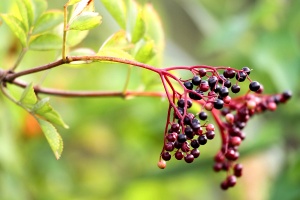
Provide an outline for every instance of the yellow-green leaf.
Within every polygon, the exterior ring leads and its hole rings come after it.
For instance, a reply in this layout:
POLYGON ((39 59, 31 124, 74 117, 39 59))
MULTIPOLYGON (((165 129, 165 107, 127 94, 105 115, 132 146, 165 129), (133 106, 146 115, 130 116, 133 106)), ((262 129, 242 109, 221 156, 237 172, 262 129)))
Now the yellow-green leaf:
POLYGON ((69 5, 73 5, 81 1, 82 0, 69 0, 67 4, 69 5))
POLYGON ((27 15, 28 23, 29 27, 31 27, 34 21, 34 17, 33 4, 31 0, 23 0, 25 7, 27 11, 27 15))
MULTIPOLYGON (((20 16, 20 20, 23 24, 25 28, 25 31, 28 32, 29 28, 28 17, 27 13, 27 9, 23 0, 16 0, 16 2, 19 12, 20 16)), ((16 12, 15 14, 17 14, 16 12)))
POLYGON ((14 16, 10 14, 2 14, 1 16, 5 22, 9 27, 11 30, 20 41, 23 47, 26 47, 27 45, 27 39, 26 30, 24 26, 20 20, 14 16))
POLYGON ((135 60, 140 61, 138 62, 146 63, 152 59, 155 54, 154 43, 154 41, 152 40, 150 41, 148 41, 143 44, 138 50, 135 56, 135 60))
POLYGON ((59 133, 58 133, 56 128, 50 123, 42 119, 38 118, 37 119, 37 120, 48 142, 57 160, 58 159, 62 156, 61 155, 63 150, 63 141, 59 133))
POLYGON ((53 10, 43 13, 42 15, 38 20, 34 26, 32 33, 33 31, 33 35, 34 34, 40 33, 51 29, 63 22, 63 12, 58 10, 53 10))
POLYGON ((67 43, 69 47, 73 47, 77 45, 85 39, 88 34, 89 31, 87 29, 87 31, 71 30, 72 31, 68 31, 67 36, 67 43))
POLYGON ((22 94, 20 98, 19 102, 27 107, 31 107, 37 102, 37 98, 35 93, 34 90, 33 85, 31 82, 25 89, 22 94))
POLYGON ((136 43, 141 39, 142 39, 145 33, 146 27, 145 28, 145 23, 143 17, 143 12, 141 8, 138 12, 138 14, 136 18, 134 26, 132 27, 131 34, 131 41, 132 43, 136 43))
POLYGON ((49 103, 49 98, 47 97, 37 102, 32 109, 32 112, 40 116, 53 124, 59 125, 65 128, 69 128, 67 124, 65 124, 65 123, 62 119, 58 112, 53 109, 49 103))
POLYGON ((29 48, 32 50, 54 50, 61 49, 62 47, 62 39, 60 36, 53 34, 49 33, 47 34, 39 35, 33 38, 29 43, 29 48))
POLYGON ((75 17, 74 18, 69 25, 69 30, 89 30, 101 24, 102 20, 102 18, 98 13, 94 12, 84 12, 79 15, 75 17))
POLYGON ((124 30, 120 30, 112 35, 104 42, 100 48, 100 50, 106 48, 118 48, 124 50, 128 50, 132 48, 133 48, 134 45, 129 42, 127 38, 126 33, 124 30))
POLYGON ((125 0, 101 0, 102 3, 109 12, 119 25, 121 28, 126 29, 126 19, 127 13, 126 15, 127 10, 126 9, 126 5, 124 1, 125 0))

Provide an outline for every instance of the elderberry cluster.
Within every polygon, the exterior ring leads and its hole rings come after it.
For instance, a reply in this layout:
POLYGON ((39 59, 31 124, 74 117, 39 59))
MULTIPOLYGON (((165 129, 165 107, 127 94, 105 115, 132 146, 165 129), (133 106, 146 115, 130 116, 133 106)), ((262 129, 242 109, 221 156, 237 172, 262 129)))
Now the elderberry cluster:
POLYGON ((227 189, 235 185, 237 177, 242 176, 243 165, 234 162, 239 158, 238 149, 241 143, 246 137, 244 132, 242 131, 251 117, 266 110, 274 111, 279 103, 283 103, 291 97, 291 93, 287 92, 277 95, 262 95, 263 87, 256 81, 251 81, 249 76, 251 71, 248 67, 244 67, 240 70, 229 68, 217 68, 207 67, 207 69, 203 68, 198 69, 194 68, 190 70, 193 74, 192 78, 188 80, 180 80, 183 87, 183 93, 176 92, 174 95, 178 102, 169 103, 173 112, 173 116, 172 120, 168 121, 168 128, 165 134, 163 149, 160 156, 160 160, 158 165, 161 169, 166 167, 165 161, 169 161, 173 156, 178 160, 183 160, 188 163, 192 163, 194 159, 200 156, 199 148, 215 137, 215 129, 213 124, 208 122, 208 116, 207 112, 211 112, 219 128, 222 141, 221 149, 215 157, 215 163, 213 168, 216 172, 223 170, 227 172, 227 177, 221 184, 221 189, 227 189), (232 98, 232 94, 238 94, 241 90, 240 84, 246 80, 247 78, 250 82, 248 86, 249 90, 244 96, 232 98), (193 103, 199 104, 202 108, 196 113, 190 112, 193 103), (217 71, 223 70, 222 75, 217 71))

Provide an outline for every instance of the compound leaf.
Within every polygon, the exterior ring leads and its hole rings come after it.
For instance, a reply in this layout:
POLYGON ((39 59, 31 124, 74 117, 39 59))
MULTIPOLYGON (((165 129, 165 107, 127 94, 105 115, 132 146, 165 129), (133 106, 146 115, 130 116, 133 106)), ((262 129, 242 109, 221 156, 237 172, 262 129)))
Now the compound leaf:
POLYGON ((60 135, 57 131, 55 127, 50 123, 49 122, 39 118, 37 118, 37 120, 48 142, 57 160, 58 159, 62 156, 61 155, 63 150, 63 141, 60 135))
POLYGON ((149 40, 151 41, 146 41, 138 50, 135 56, 135 60, 140 61, 138 62, 146 63, 153 58, 153 57, 156 53, 154 47, 155 47, 154 42, 153 40, 149 40))
POLYGON ((55 34, 47 33, 48 34, 39 35, 35 37, 31 40, 29 44, 29 48, 32 50, 54 50, 61 49, 62 47, 62 38, 59 36, 55 34))
POLYGON ((42 14, 42 15, 38 20, 35 25, 33 29, 33 34, 35 34, 43 32, 51 29, 63 22, 63 12, 61 11, 56 11, 52 10, 54 11, 49 11, 42 14))
POLYGON ((89 30, 101 24, 102 20, 102 18, 103 17, 99 16, 99 13, 93 12, 84 12, 74 18, 69 26, 69 30, 89 30))
POLYGON ((25 89, 22 94, 19 101, 20 103, 26 106, 30 106, 34 105, 37 101, 37 99, 36 95, 34 91, 33 85, 31 82, 25 89))
POLYGON ((9 27, 11 30, 20 41, 23 47, 26 47, 27 45, 27 37, 26 30, 22 22, 16 17, 10 14, 2 14, 1 16, 6 23, 9 27))
POLYGON ((40 116, 50 122, 54 124, 60 125, 61 126, 65 128, 68 128, 68 125, 65 124, 58 112, 53 109, 49 103, 49 98, 47 97, 37 102, 32 109, 32 112, 40 116))
POLYGON ((146 29, 145 23, 143 17, 143 13, 142 9, 139 9, 135 22, 135 23, 132 28, 131 35, 131 39, 132 43, 136 43, 144 36, 146 29))
POLYGON ((126 5, 124 1, 125 0, 101 0, 102 3, 109 12, 119 25, 121 28, 125 29, 126 27, 126 20, 127 12, 126 5))

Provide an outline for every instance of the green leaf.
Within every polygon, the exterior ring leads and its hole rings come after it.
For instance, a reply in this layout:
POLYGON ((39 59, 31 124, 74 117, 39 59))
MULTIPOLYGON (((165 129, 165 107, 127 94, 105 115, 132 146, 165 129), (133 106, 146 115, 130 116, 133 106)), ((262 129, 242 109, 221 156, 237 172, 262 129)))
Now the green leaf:
POLYGON ((73 47, 77 45, 85 39, 89 32, 90 31, 84 31, 74 30, 70 30, 72 31, 68 31, 67 38, 67 43, 69 47, 73 47))
POLYGON ((103 49, 98 52, 97 55, 101 56, 105 56, 114 57, 122 58, 130 60, 134 60, 133 56, 128 53, 127 52, 117 48, 106 48, 108 49, 103 49))
POLYGON ((136 43, 144 36, 146 29, 145 23, 143 19, 143 11, 140 9, 137 16, 135 23, 133 27, 131 35, 131 39, 132 43, 136 43))
POLYGON ((62 39, 60 36, 53 34, 49 33, 47 34, 40 35, 38 36, 33 38, 29 43, 29 48, 32 50, 54 50, 61 49, 62 47, 62 39))
POLYGON ((63 150, 63 141, 60 135, 57 131, 55 127, 50 123, 42 119, 37 118, 37 120, 48 142, 57 160, 58 159, 62 156, 61 155, 63 150))
POLYGON ((49 103, 49 98, 47 97, 37 102, 32 109, 32 112, 40 116, 50 122, 54 124, 59 125, 67 129, 68 128, 69 128, 67 124, 65 124, 58 112, 53 109, 49 103))
POLYGON ((22 94, 19 101, 20 103, 26 106, 30 106, 30 107, 36 103, 37 102, 37 98, 35 93, 34 90, 33 85, 31 82, 25 89, 22 94))
POLYGON ((72 13, 70 20, 71 21, 77 16, 78 16, 82 13, 86 11, 89 11, 94 12, 95 8, 94 10, 94 1, 92 0, 81 0, 76 6, 72 13))
POLYGON ((30 27, 33 25, 34 21, 34 17, 33 4, 31 0, 23 0, 25 6, 27 11, 27 16, 29 28, 30 27))
POLYGON ((69 30, 89 30, 101 24, 102 17, 98 15, 100 14, 99 13, 93 12, 82 12, 81 14, 75 17, 69 25, 69 30))
POLYGON ((44 13, 43 13, 41 17, 38 20, 35 25, 33 29, 33 34, 35 34, 43 32, 51 29, 63 22, 63 12, 61 11, 49 11, 44 13))
POLYGON ((20 41, 23 47, 26 47, 27 45, 27 37, 26 30, 24 26, 20 20, 14 16, 10 14, 2 14, 1 16, 5 22, 9 27, 11 30, 20 41))
POLYGON ((47 1, 45 0, 32 0, 33 2, 33 10, 34 22, 36 22, 42 14, 46 10, 48 5, 47 6, 47 1))
MULTIPOLYGON (((28 17, 27 13, 27 9, 26 8, 23 0, 16 0, 16 3, 19 11, 20 17, 20 19, 23 24, 25 28, 25 31, 28 32, 29 28, 28 17)), ((16 15, 17 17, 17 13, 15 13, 16 15)))
POLYGON ((121 28, 126 29, 126 19, 127 13, 126 6, 124 0, 101 0, 102 3, 109 12, 119 25, 121 28))
POLYGON ((154 41, 152 40, 150 41, 148 41, 143 44, 138 50, 135 56, 135 60, 140 61, 138 62, 146 63, 153 58, 153 57, 156 53, 155 52, 154 46, 154 41))

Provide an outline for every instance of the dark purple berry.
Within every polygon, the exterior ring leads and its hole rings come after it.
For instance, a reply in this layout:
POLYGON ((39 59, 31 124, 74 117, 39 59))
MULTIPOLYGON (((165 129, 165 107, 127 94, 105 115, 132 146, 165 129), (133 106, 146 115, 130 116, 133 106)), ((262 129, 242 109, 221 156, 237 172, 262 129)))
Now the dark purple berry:
POLYGON ((173 123, 171 126, 171 128, 172 132, 176 132, 179 131, 180 127, 181 126, 177 123, 173 123))
POLYGON ((196 148, 192 150, 191 153, 194 157, 194 158, 198 158, 200 155, 200 151, 196 148))
POLYGON ((200 145, 205 145, 207 143, 207 139, 205 135, 202 135, 198 137, 198 141, 200 145))
POLYGON ((199 71, 199 75, 200 77, 204 77, 206 74, 206 69, 200 69, 199 71))
POLYGON ((184 160, 188 163, 192 163, 194 160, 194 155, 190 154, 187 154, 184 158, 184 160))
MULTIPOLYGON (((215 89, 213 90, 216 94, 217 93, 220 91, 221 87, 220 85, 216 85, 215 89)), ((210 95, 209 94, 209 96, 210 96, 210 95)))
POLYGON ((249 86, 249 89, 252 91, 258 91, 260 87, 260 86, 259 82, 255 81, 252 81, 249 86))
POLYGON ((185 134, 187 138, 192 139, 194 137, 194 133, 192 128, 188 126, 185 128, 185 134))
POLYGON ((238 93, 240 90, 240 86, 236 84, 234 85, 232 85, 231 90, 233 93, 238 93))
POLYGON ((243 67, 242 70, 246 73, 248 74, 246 75, 250 75, 251 70, 247 67, 243 67))
POLYGON ((163 160, 168 161, 171 159, 171 154, 169 152, 165 151, 166 152, 163 152, 161 156, 163 160))
POLYGON ((220 186, 222 188, 220 189, 227 190, 229 186, 228 185, 227 180, 224 180, 221 184, 220 186))
POLYGON ((223 100, 219 99, 216 99, 214 102, 214 108, 218 109, 222 109, 224 104, 223 100))
POLYGON ((166 139, 170 142, 175 142, 176 140, 176 135, 172 133, 169 133, 166 137, 166 139))
POLYGON ((216 84, 218 80, 219 79, 215 76, 211 76, 210 78, 209 76, 208 83, 209 87, 213 89, 214 89, 216 84))
POLYGON ((207 139, 212 140, 215 136, 215 135, 214 131, 207 131, 206 134, 207 139))
POLYGON ((226 80, 224 84, 225 87, 230 88, 231 86, 231 81, 230 80, 226 80))
POLYGON ((183 143, 176 141, 174 142, 174 146, 176 149, 180 149, 181 148, 183 143))
POLYGON ((213 167, 214 171, 217 172, 221 171, 223 166, 223 163, 217 162, 216 162, 213 167))
POLYGON ((194 76, 192 79, 192 81, 193 85, 198 86, 199 86, 201 82, 201 78, 198 76, 194 76))
POLYGON ((221 97, 225 97, 228 96, 229 92, 227 87, 222 87, 219 92, 219 94, 221 97))
POLYGON ((186 81, 185 83, 184 81, 184 85, 186 89, 192 90, 193 89, 193 85, 190 81, 186 81))
POLYGON ((237 177, 241 177, 242 175, 243 166, 240 164, 235 164, 233 168, 234 175, 237 177))
POLYGON ((198 148, 200 145, 198 141, 196 140, 192 140, 191 143, 190 143, 193 148, 198 148))
POLYGON ((178 134, 177 139, 178 142, 181 143, 185 142, 187 139, 186 135, 184 134, 178 134))
POLYGON ((292 92, 290 91, 286 91, 282 93, 282 98, 285 100, 287 100, 291 98, 292 96, 292 92))
POLYGON ((182 152, 181 151, 177 151, 175 154, 175 158, 178 160, 181 160, 184 156, 182 152))
POLYGON ((235 71, 233 69, 229 68, 227 68, 223 73, 224 77, 227 78, 231 79, 232 78, 235 76, 235 71))
POLYGON ((206 80, 202 80, 200 84, 200 90, 203 92, 205 92, 209 90, 209 85, 207 81, 206 80))
POLYGON ((193 92, 189 92, 189 97, 194 100, 201 100, 202 98, 203 92, 198 89, 197 89, 193 92))
MULTIPOLYGON (((185 104, 185 100, 183 99, 181 99, 177 101, 177 103, 178 107, 183 108, 184 108, 185 104)), ((187 99, 187 108, 190 108, 192 105, 192 101, 189 99, 187 99)))
POLYGON ((236 177, 237 176, 231 175, 227 177, 227 183, 229 187, 233 187, 236 183, 237 180, 236 177))
POLYGON ((173 142, 167 142, 166 144, 165 142, 164 149, 167 151, 173 151, 174 150, 174 146, 173 142))
POLYGON ((202 111, 203 112, 198 113, 200 114, 198 115, 200 120, 206 120, 207 118, 207 113, 202 111))
POLYGON ((247 76, 246 72, 242 71, 239 71, 236 75, 236 80, 240 82, 246 81, 245 80, 247 76))

